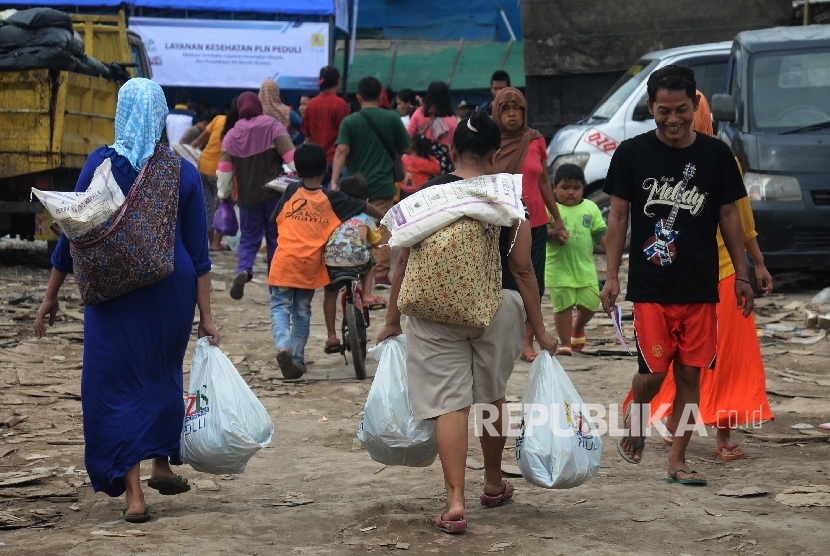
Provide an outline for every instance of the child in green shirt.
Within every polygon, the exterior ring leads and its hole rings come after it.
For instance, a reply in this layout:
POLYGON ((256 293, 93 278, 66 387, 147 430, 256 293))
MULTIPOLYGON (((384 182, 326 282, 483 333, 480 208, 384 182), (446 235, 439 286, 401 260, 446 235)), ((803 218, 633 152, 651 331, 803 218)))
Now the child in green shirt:
POLYGON ((606 225, 597 204, 587 199, 583 199, 585 180, 582 168, 573 164, 564 164, 557 169, 554 178, 554 190, 559 210, 570 237, 563 246, 553 233, 552 224, 548 232, 545 282, 548 287, 553 305, 555 325, 560 339, 560 346, 556 355, 571 355, 573 351, 581 351, 587 343, 584 328, 600 305, 597 273, 593 258, 594 243, 605 247, 606 225))

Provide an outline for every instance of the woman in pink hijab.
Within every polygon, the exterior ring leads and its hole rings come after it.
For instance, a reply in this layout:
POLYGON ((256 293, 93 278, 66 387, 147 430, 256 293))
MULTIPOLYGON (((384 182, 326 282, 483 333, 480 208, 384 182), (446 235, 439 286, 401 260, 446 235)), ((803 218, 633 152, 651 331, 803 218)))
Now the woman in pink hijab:
POLYGON ((230 293, 231 297, 238 300, 243 297, 245 284, 253 278, 253 264, 264 234, 267 246, 267 259, 269 267, 276 248, 276 223, 270 217, 277 205, 281 195, 264 185, 283 173, 283 164, 293 163, 294 146, 284 125, 271 116, 263 114, 263 106, 257 95, 251 92, 240 94, 237 104, 240 118, 224 137, 217 174, 218 180, 218 197, 226 200, 232 193, 234 175, 238 185, 238 199, 241 237, 238 249, 238 266, 230 293))
POLYGON ((280 95, 280 90, 279 85, 272 79, 268 78, 263 81, 258 95, 262 105, 263 113, 276 119, 282 124, 285 129, 288 129, 290 125, 291 108, 282 102, 280 95))

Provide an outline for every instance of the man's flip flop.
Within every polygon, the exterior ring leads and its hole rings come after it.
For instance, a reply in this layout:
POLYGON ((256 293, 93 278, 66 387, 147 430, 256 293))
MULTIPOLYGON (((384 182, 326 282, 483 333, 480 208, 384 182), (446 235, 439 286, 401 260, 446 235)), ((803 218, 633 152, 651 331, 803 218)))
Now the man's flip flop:
POLYGON ((121 515, 122 519, 126 522, 131 523, 145 523, 151 520, 150 508, 149 505, 145 507, 145 512, 141 514, 127 514, 127 509, 122 510, 121 515))
POLYGON ((451 521, 443 519, 443 514, 442 514, 432 519, 431 524, 438 529, 449 534, 460 534, 465 532, 467 528, 467 523, 465 519, 451 521))
POLYGON ((731 445, 729 446, 722 446, 717 449, 716 452, 720 457, 724 461, 732 461, 744 458, 745 452, 739 446, 735 445, 731 445))
POLYGON ((162 495, 176 495, 191 491, 191 486, 183 481, 182 475, 177 475, 175 478, 171 477, 153 477, 148 480, 148 487, 155 489, 162 495))
POLYGON ((680 469, 670 474, 670 476, 665 478, 665 482, 670 483, 678 483, 684 485, 697 485, 704 486, 708 484, 708 480, 701 478, 697 478, 677 479, 677 474, 681 472, 688 475, 696 474, 698 472, 695 470, 686 470, 680 469))
MULTIPOLYGON (((635 460, 627 454, 621 444, 621 438, 617 442, 617 449, 622 458, 629 463, 634 464, 639 464, 642 460, 642 454, 640 461, 635 460)), ((627 438, 632 447, 635 452, 644 446, 645 442, 645 437, 642 437, 639 442, 634 440, 629 431, 627 438)), ((630 420, 631 404, 629 404, 626 409, 623 421, 623 426, 625 427, 626 422, 630 420)))
POLYGON ((490 495, 483 493, 480 497, 480 504, 487 507, 498 507, 513 498, 514 488, 510 483, 505 480, 501 480, 504 488, 503 492, 497 495, 490 495))
POLYGON ((561 347, 556 350, 555 355, 558 356, 572 356, 572 350, 569 348, 565 347, 561 347))
POLYGON ((539 355, 535 353, 528 355, 523 353, 520 357, 521 360, 532 363, 536 358, 539 355))

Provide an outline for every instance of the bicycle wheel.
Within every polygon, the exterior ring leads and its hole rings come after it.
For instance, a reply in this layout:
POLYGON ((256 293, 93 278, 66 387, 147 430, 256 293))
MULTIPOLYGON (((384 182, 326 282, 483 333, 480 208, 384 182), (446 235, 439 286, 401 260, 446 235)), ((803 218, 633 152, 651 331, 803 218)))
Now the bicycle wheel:
POLYGON ((366 375, 365 361, 366 351, 366 331, 363 318, 355 305, 349 304, 346 308, 346 321, 348 329, 348 338, 354 366, 356 377, 361 380, 365 379, 366 375))

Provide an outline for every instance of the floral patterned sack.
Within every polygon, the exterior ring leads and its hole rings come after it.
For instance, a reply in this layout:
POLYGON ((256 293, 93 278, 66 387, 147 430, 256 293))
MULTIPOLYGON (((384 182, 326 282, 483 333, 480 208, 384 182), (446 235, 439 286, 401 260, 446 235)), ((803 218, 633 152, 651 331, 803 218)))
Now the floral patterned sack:
POLYGON ((76 238, 70 244, 74 272, 84 305, 94 305, 160 281, 172 274, 174 266, 175 235, 180 185, 180 159, 170 149, 159 144, 154 153, 139 174, 120 210, 102 225, 76 238))
POLYGON ((482 328, 487 326, 503 302, 501 260, 498 246, 499 228, 468 217, 463 217, 411 247, 405 275, 398 298, 398 307, 403 314, 440 322, 482 328))

